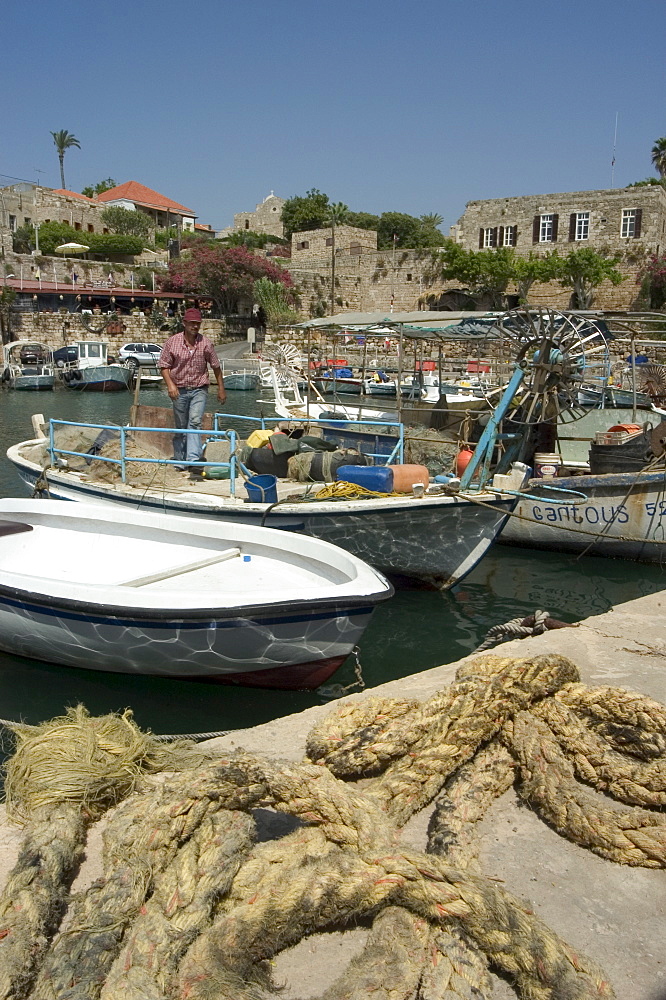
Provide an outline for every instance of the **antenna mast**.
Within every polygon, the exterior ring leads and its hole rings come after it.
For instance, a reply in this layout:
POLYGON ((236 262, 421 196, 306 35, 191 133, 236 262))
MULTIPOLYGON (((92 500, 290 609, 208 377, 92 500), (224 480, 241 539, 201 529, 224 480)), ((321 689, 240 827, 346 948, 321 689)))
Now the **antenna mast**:
POLYGON ((615 188, 614 187, 614 171, 616 159, 616 146, 617 140, 618 118, 618 112, 616 112, 615 125, 614 137, 613 146, 613 152, 611 166, 611 189, 615 188))

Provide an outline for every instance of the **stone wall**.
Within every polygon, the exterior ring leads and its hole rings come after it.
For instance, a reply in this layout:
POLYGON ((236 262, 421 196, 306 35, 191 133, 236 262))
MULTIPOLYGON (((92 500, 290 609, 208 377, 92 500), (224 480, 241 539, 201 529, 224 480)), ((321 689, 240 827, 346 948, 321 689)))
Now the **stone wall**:
POLYGON ((83 260, 79 257, 47 256, 24 254, 16 254, 12 251, 7 251, 0 266, 5 275, 12 274, 20 283, 21 276, 25 282, 36 281, 40 275, 43 282, 54 283, 65 286, 69 292, 74 288, 73 273, 77 275, 77 286, 82 289, 85 285, 107 288, 109 284, 109 274, 112 273, 112 282, 115 287, 131 287, 131 273, 136 275, 134 287, 139 289, 139 268, 155 270, 156 274, 165 273, 165 255, 161 259, 155 255, 144 254, 139 257, 130 258, 124 263, 103 261, 83 260))
MULTIPOLYGON (((350 252, 349 247, 336 249, 335 282, 335 301, 336 311, 401 311, 420 309, 427 293, 438 294, 454 286, 451 282, 431 282, 429 276, 430 255, 414 250, 367 251, 359 254, 350 252)), ((331 285, 330 246, 325 257, 304 264, 299 260, 284 260, 280 262, 291 274, 300 292, 302 313, 309 316, 330 313, 331 285)))
MULTIPOLYGON (((557 250, 563 256, 575 249, 586 247, 609 253, 622 253, 624 260, 617 266, 626 278, 618 287, 604 281, 595 294, 595 307, 607 309, 629 309, 636 306, 638 293, 637 275, 646 253, 662 251, 666 243, 666 192, 661 186, 653 186, 504 198, 469 202, 453 233, 455 240, 469 250, 500 246, 512 246, 519 255, 557 250), (629 224, 629 232, 623 236, 623 221, 629 224), (550 216, 550 223, 540 224, 545 216, 550 216)), ((546 285, 536 284, 531 290, 530 301, 537 305, 547 304, 563 308, 569 307, 571 291, 556 284, 546 285)))
MULTIPOLYGON (((123 344, 135 341, 162 344, 169 334, 155 328, 149 317, 142 315, 122 316, 97 335, 84 326, 80 314, 64 313, 13 313, 11 319, 12 339, 33 340, 55 349, 78 340, 97 339, 109 342, 109 354, 115 354, 123 344)), ((216 344, 221 344, 238 338, 225 336, 223 320, 204 319, 200 330, 216 344)), ((108 317, 94 314, 86 317, 92 330, 99 329, 108 317)))

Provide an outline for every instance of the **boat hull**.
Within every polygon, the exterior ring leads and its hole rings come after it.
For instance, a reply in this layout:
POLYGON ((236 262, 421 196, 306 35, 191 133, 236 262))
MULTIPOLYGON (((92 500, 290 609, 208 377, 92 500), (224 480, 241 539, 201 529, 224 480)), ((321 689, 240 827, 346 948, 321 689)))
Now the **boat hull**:
POLYGON ((259 375, 249 372, 247 373, 231 373, 223 375, 223 382, 225 389, 232 391, 251 391, 257 389, 259 382, 259 375))
POLYGON ((120 365, 105 366, 101 365, 93 367, 76 369, 65 374, 64 383, 68 388, 80 391, 113 392, 128 390, 133 376, 132 370, 120 365), (67 378, 67 374, 73 377, 67 378))
MULTIPOLYGON (((69 473, 51 469, 46 472, 49 498, 119 505, 128 508, 218 519, 300 532, 335 544, 387 574, 415 579, 428 586, 446 590, 458 582, 474 568, 495 541, 516 501, 515 497, 487 498, 480 504, 461 497, 440 495, 355 501, 327 501, 287 504, 282 502, 276 509, 266 504, 245 503, 190 491, 155 491, 88 481, 69 473)), ((40 464, 20 456, 20 445, 9 449, 8 455, 29 491, 33 493, 42 471, 40 464)))
MULTIPOLYGON (((558 478, 552 481, 553 486, 580 491, 588 497, 582 505, 550 505, 531 498, 520 499, 515 512, 523 519, 511 518, 502 533, 501 543, 627 559, 649 563, 662 563, 666 557, 666 481, 663 471, 655 473, 612 473, 558 478)), ((544 480, 531 480, 524 489, 534 494, 544 480)))
POLYGON ((0 648, 7 652, 70 667, 184 679, 206 679, 226 683, 286 689, 315 688, 330 678, 359 640, 372 614, 373 606, 319 608, 316 614, 272 609, 264 614, 241 610, 233 617, 210 615, 208 619, 140 617, 126 609, 112 614, 97 606, 74 608, 36 602, 34 595, 0 591, 0 648))
POLYGON ((30 391, 35 391, 52 390, 55 385, 55 375, 24 375, 18 376, 12 381, 12 386, 15 390, 30 391))

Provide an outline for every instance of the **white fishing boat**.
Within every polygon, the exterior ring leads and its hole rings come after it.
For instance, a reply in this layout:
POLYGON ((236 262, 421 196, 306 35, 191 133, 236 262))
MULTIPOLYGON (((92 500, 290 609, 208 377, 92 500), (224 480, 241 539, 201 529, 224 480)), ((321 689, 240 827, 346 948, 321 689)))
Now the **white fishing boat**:
POLYGON ((663 412, 656 409, 639 411, 641 424, 629 425, 621 423, 627 416, 627 410, 621 406, 607 409, 591 409, 576 421, 558 424, 553 479, 535 478, 526 483, 516 509, 517 517, 507 524, 502 537, 503 543, 529 547, 629 559, 641 562, 663 564, 666 559, 666 472, 664 468, 664 448, 666 440, 666 425, 663 412), (548 504, 544 484, 550 488, 581 491, 587 498, 583 504, 554 506, 548 504))
POLYGON ((73 343, 77 350, 77 360, 64 366, 61 373, 64 384, 68 388, 80 391, 97 391, 106 392, 127 390, 134 376, 135 367, 124 364, 108 363, 108 345, 106 341, 86 340, 73 343))
POLYGON ((206 678, 226 682, 277 688, 315 688, 329 678, 357 644, 377 603, 392 596, 393 588, 384 577, 347 552, 318 539, 222 520, 200 520, 92 504, 64 504, 57 501, 0 499, 0 650, 58 664, 95 670, 186 678, 206 678))
POLYGON ((55 377, 53 365, 48 361, 49 351, 45 346, 31 341, 20 340, 5 344, 2 348, 2 361, 0 365, 0 380, 11 388, 18 390, 53 390, 55 383, 55 377))
MULTIPOLYGON (((149 510, 285 529, 331 542, 385 572, 415 579, 437 588, 447 589, 470 572, 494 542, 517 498, 484 491, 451 495, 435 486, 428 492, 368 495, 365 499, 318 496, 325 484, 277 479, 273 499, 250 502, 236 457, 237 442, 233 431, 206 431, 208 466, 203 466, 205 478, 193 481, 184 473, 173 471, 171 413, 164 408, 159 432, 52 420, 45 424, 40 414, 32 418, 37 436, 13 446, 6 453, 28 490, 57 499, 94 502, 128 510, 149 510)), ((369 427, 368 462, 400 462, 400 435, 396 438, 395 423, 384 452, 377 448, 377 427, 369 427)), ((147 427, 148 407, 133 411, 137 428, 147 427)), ((225 413, 220 415, 222 426, 251 418, 225 413)), ((154 421, 159 409, 150 408, 154 421)))

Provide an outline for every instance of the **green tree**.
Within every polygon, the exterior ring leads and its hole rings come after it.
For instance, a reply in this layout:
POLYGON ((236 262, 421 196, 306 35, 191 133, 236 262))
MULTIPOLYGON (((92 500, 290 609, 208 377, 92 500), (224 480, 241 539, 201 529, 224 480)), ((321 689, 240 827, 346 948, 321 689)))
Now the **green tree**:
POLYGON ((644 179, 627 185, 627 187, 648 186, 666 186, 666 178, 656 178, 651 176, 644 179))
POLYGON ((179 237, 179 232, 176 226, 163 229, 158 229, 154 235, 154 242, 156 246, 162 249, 167 249, 169 240, 180 238, 179 237))
POLYGON ((218 241, 226 246, 245 246, 251 249, 262 248, 268 243, 284 244, 286 241, 278 237, 265 233, 260 233, 249 230, 236 230, 228 236, 218 241))
POLYGON ((102 211, 101 216, 103 223, 111 229, 114 233, 141 237, 145 240, 149 237, 152 227, 149 217, 139 210, 131 210, 118 206, 109 206, 102 211))
POLYGON ((274 327, 294 321, 298 315, 293 306, 293 296, 281 281, 273 281, 267 277, 261 277, 254 282, 254 298, 264 311, 269 327, 274 327))
POLYGON ((13 239, 13 252, 27 254, 31 252, 34 247, 35 241, 34 227, 30 224, 26 224, 17 228, 12 235, 13 239))
POLYGON ((40 252, 47 255, 53 255, 57 246, 70 242, 74 242, 83 243, 82 234, 74 229, 69 224, 52 221, 43 223, 39 227, 39 236, 38 236, 40 252))
POLYGON ((87 197, 92 198, 117 186, 117 181, 110 177, 109 177, 92 186, 88 186, 83 189, 81 193, 87 197))
POLYGON ((515 275, 515 251, 511 248, 505 247, 480 251, 466 250, 459 244, 447 240, 443 249, 435 259, 435 276, 445 280, 455 280, 464 285, 474 297, 487 298, 491 308, 502 308, 507 287, 515 275))
POLYGON ((648 255, 639 272, 637 281, 641 286, 642 297, 646 300, 647 307, 651 309, 662 310, 666 302, 666 253, 654 253, 648 255))
POLYGON ((394 212, 385 212, 380 216, 377 229, 379 249, 401 248, 406 249, 421 249, 442 246, 446 243, 446 238, 435 226, 431 220, 442 218, 434 213, 418 218, 404 213, 394 212))
POLYGON ((555 275, 562 287, 572 289, 573 308, 589 309, 594 299, 594 291, 604 280, 608 280, 615 286, 626 280, 616 267, 622 258, 621 253, 609 257, 589 247, 582 247, 572 251, 564 257, 554 254, 555 275))
POLYGON ((294 232, 305 231, 324 228, 330 211, 329 196, 312 187, 304 196, 295 196, 284 202, 281 217, 284 228, 285 237, 290 238, 294 232))
POLYGON ((425 229, 438 229, 444 221, 442 216, 437 213, 429 213, 420 216, 420 221, 425 229))
POLYGON ((13 288, 3 285, 0 294, 0 333, 3 344, 11 342, 12 338, 11 329, 11 309, 16 296, 16 292, 13 288))
POLYGON ((345 223, 348 217, 349 210, 347 205, 341 202, 330 204, 326 222, 331 228, 331 276, 330 303, 331 315, 335 314, 335 251, 336 253, 335 240, 336 228, 345 223))
POLYGON ((530 290, 534 283, 545 283, 557 277, 557 254, 553 252, 542 255, 534 254, 531 250, 527 257, 514 256, 513 267, 513 280, 516 286, 520 302, 527 303, 530 290))
POLYGON ((79 140, 72 134, 65 130, 61 130, 56 132, 51 132, 58 154, 60 167, 61 181, 62 190, 66 188, 64 172, 64 157, 66 150, 73 147, 80 148, 79 140))
POLYGON ((651 159, 654 166, 662 179, 666 179, 666 135, 656 140, 651 151, 651 159))
POLYGON ((377 231, 379 223, 379 216, 370 213, 362 212, 355 212, 349 211, 347 218, 347 224, 354 227, 369 230, 377 231))

